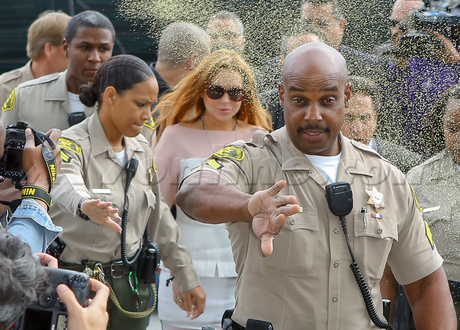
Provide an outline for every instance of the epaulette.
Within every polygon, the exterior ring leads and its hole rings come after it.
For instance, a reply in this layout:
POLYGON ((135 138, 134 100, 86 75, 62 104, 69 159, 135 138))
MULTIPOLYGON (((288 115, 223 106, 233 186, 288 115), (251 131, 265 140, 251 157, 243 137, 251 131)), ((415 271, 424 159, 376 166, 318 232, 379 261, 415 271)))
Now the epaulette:
POLYGON ((4 84, 16 79, 20 78, 22 75, 22 73, 18 70, 12 70, 14 71, 7 72, 0 76, 0 84, 4 84))
POLYGON ((350 143, 356 148, 362 151, 372 154, 381 159, 384 159, 377 151, 370 147, 359 142, 349 139, 350 143))
POLYGON ((255 131, 252 138, 247 144, 252 146, 255 147, 263 148, 264 144, 264 139, 270 134, 258 129, 257 131, 255 131))
POLYGON ((47 75, 31 80, 21 83, 18 87, 18 88, 22 88, 32 86, 44 84, 49 82, 57 80, 62 72, 60 73, 55 73, 47 75))

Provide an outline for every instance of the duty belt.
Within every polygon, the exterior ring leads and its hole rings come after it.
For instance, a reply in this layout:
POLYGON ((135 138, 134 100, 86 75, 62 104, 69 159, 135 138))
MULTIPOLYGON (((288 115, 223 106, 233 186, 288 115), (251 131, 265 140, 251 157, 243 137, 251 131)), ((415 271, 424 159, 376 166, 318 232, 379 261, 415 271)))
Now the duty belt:
POLYGON ((94 269, 97 264, 101 264, 105 277, 120 278, 126 275, 128 275, 131 270, 131 268, 124 265, 122 260, 114 260, 110 262, 106 263, 101 263, 96 261, 88 260, 82 260, 82 264, 68 263, 60 260, 59 263, 63 268, 70 268, 82 272, 88 267, 94 269))

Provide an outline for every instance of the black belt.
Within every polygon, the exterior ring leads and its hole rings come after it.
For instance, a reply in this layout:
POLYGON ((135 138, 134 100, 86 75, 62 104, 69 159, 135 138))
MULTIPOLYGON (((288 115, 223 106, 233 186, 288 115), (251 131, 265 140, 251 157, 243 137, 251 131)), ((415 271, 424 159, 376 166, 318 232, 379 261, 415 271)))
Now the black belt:
POLYGON ((105 277, 119 278, 129 274, 131 272, 132 268, 124 265, 122 260, 116 260, 106 263, 101 263, 96 261, 86 260, 82 260, 82 264, 70 263, 65 262, 59 259, 59 266, 63 268, 69 268, 78 271, 83 272, 87 266, 93 270, 97 264, 101 264, 105 277))

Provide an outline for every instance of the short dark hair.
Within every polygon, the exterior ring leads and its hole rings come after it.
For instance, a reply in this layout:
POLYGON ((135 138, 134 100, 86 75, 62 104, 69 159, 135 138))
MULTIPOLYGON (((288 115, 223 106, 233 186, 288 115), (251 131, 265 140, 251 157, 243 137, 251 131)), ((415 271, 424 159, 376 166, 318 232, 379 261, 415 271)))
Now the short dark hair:
POLYGON ((80 99, 83 104, 89 107, 94 106, 96 102, 101 101, 100 96, 108 86, 113 86, 119 94, 130 89, 136 84, 145 81, 150 77, 154 77, 154 73, 144 61, 135 56, 129 55, 118 55, 109 59, 100 67, 95 76, 92 84, 84 85, 80 88, 80 99))
POLYGON ((447 105, 451 99, 456 99, 460 100, 460 84, 457 84, 445 91, 431 109, 422 132, 422 141, 427 154, 434 155, 446 148, 444 134, 443 120, 447 105))
POLYGON ((43 266, 37 262, 32 254, 30 247, 20 238, 4 231, 0 229, 0 326, 0 330, 7 330, 23 314, 27 306, 36 301, 38 296, 43 293, 48 289, 49 285, 47 280, 48 276, 43 266))
POLYGON ((281 40, 280 51, 280 56, 285 57, 288 55, 288 49, 287 47, 289 39, 294 36, 303 36, 311 34, 317 35, 320 41, 324 43, 323 33, 310 24, 302 22, 298 22, 291 27, 288 32, 284 34, 281 40))
POLYGON ((352 88, 352 95, 357 93, 362 94, 369 96, 372 100, 373 104, 373 108, 376 113, 379 114, 380 108, 380 96, 379 89, 375 82, 370 79, 364 77, 356 76, 348 76, 348 82, 352 88))
POLYGON ((301 4, 302 8, 305 3, 308 3, 314 6, 332 4, 333 10, 332 15, 335 20, 339 20, 343 18, 343 13, 338 0, 303 0, 301 4))
POLYGON ((66 40, 70 45, 79 28, 84 27, 88 27, 102 29, 106 29, 110 31, 112 35, 114 42, 115 40, 115 30, 113 25, 107 17, 100 13, 96 11, 92 11, 88 10, 80 13, 72 17, 68 24, 65 35, 66 40))
POLYGON ((239 16, 235 13, 229 11, 223 10, 224 11, 220 11, 213 16, 211 18, 208 23, 207 33, 208 32, 209 34, 209 27, 213 21, 218 20, 229 20, 235 22, 236 25, 238 29, 238 33, 240 36, 244 35, 244 25, 242 21, 239 16))

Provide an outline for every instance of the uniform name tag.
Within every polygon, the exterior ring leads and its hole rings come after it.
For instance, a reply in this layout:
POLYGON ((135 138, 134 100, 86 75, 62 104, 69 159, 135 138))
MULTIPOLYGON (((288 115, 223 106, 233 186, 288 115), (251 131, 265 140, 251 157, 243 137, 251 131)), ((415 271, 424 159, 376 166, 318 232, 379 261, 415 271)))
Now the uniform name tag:
POLYGON ((111 194, 111 189, 92 189, 92 193, 97 194, 111 194))

